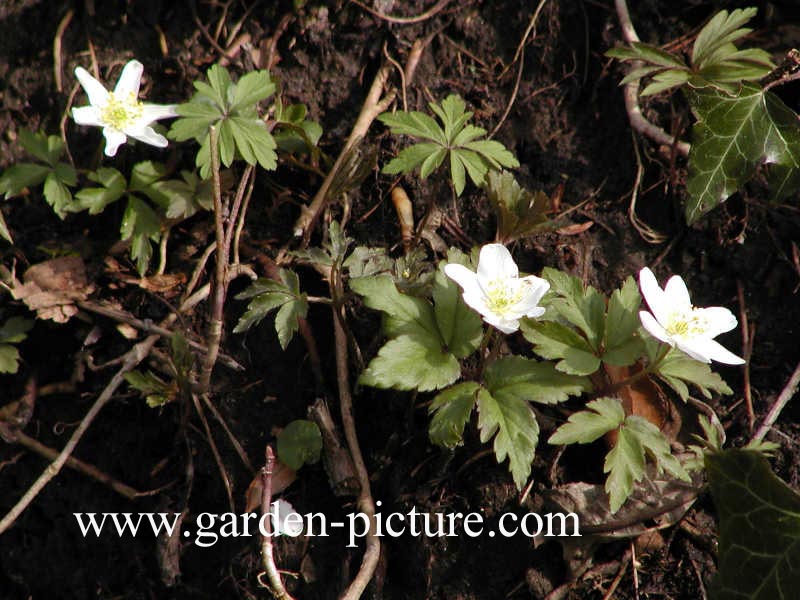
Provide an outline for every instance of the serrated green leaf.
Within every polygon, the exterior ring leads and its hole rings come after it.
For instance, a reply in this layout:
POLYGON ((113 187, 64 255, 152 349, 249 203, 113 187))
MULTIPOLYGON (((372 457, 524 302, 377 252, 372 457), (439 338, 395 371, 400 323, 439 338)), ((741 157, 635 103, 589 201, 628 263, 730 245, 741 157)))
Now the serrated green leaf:
POLYGON ((758 11, 753 6, 745 9, 737 9, 729 13, 727 10, 720 11, 702 28, 695 41, 692 52, 691 60, 693 67, 702 68, 705 60, 716 48, 732 42, 749 33, 750 29, 741 29, 741 26, 748 22, 758 11))
POLYGON ((280 461, 297 472, 304 464, 313 464, 319 461, 323 445, 322 435, 316 423, 306 420, 296 420, 289 423, 277 436, 277 451, 280 461))
POLYGON ((422 179, 426 179, 428 175, 437 169, 444 161, 448 153, 446 149, 439 147, 420 164, 420 176, 422 179))
POLYGON ((688 71, 669 69, 660 72, 654 75, 650 83, 641 91, 640 95, 644 97, 662 92, 672 88, 682 86, 689 81, 691 75, 688 71))
POLYGON ((530 474, 539 435, 539 427, 534 414, 528 403, 514 396, 506 395, 501 398, 495 398, 486 389, 480 389, 478 393, 479 430, 481 442, 485 443, 494 437, 493 448, 498 464, 509 458, 509 468, 516 486, 520 490, 524 487, 530 474))
MULTIPOLYGON (((209 89, 205 89, 204 93, 214 100, 221 107, 228 107, 231 99, 231 89, 232 82, 228 70, 219 64, 214 64, 207 72, 207 77, 213 94, 209 94, 209 89)), ((202 89, 197 85, 201 82, 195 82, 195 87, 202 89)))
POLYGON ((458 362, 454 356, 430 344, 430 338, 408 335, 404 334, 389 340, 385 343, 362 374, 359 381, 364 385, 387 389, 430 391, 444 388, 457 380, 461 372, 458 362))
POLYGON ((235 85, 235 89, 230 107, 231 111, 235 111, 250 107, 274 94, 276 90, 276 85, 272 80, 268 71, 264 70, 259 70, 247 74, 240 78, 235 85))
POLYGON ((133 370, 124 374, 125 379, 131 387, 140 393, 146 400, 147 405, 151 408, 155 408, 163 406, 172 401, 176 398, 178 390, 174 382, 165 382, 149 371, 147 373, 137 370, 133 370))
POLYGON ((43 191, 46 201, 53 209, 59 218, 64 218, 73 200, 72 194, 66 186, 59 179, 53 171, 45 179, 43 191))
POLYGON ((639 327, 638 309, 641 303, 641 298, 637 284, 633 278, 629 276, 620 289, 614 291, 609 299, 607 313, 605 321, 605 330, 603 343, 604 351, 601 358, 606 363, 617 366, 626 366, 634 363, 644 352, 644 346, 637 334, 639 327))
POLYGON ((562 317, 582 331, 586 338, 592 351, 597 351, 603 338, 605 329, 605 301, 602 295, 592 286, 584 286, 582 281, 578 278, 558 270, 547 267, 542 271, 542 277, 551 283, 551 295, 550 306, 562 317))
MULTIPOLYGON (((342 264, 348 270, 348 274, 352 279, 386 273, 392 271, 393 261, 388 255, 387 257, 385 248, 379 248, 368 246, 356 246, 342 264)), ((310 262, 318 262, 317 258, 311 257, 310 262)), ((329 263, 331 259, 327 254, 323 253, 329 263)))
POLYGON ((0 343, 0 373, 8 373, 12 374, 17 372, 18 370, 20 356, 17 348, 9 344, 4 344, 0 343))
POLYGON ((483 333, 482 321, 479 315, 464 303, 460 287, 442 272, 446 261, 442 261, 435 275, 433 290, 434 311, 438 328, 445 347, 458 358, 465 358, 474 352, 479 346, 483 333))
POLYGON ((377 119, 388 126, 394 135, 408 135, 432 140, 439 145, 446 145, 448 141, 438 123, 430 116, 417 111, 409 112, 383 113, 377 119))
MULTIPOLYGON (((218 134, 218 146, 221 162, 225 167, 229 167, 232 163, 236 154, 237 145, 234 139, 233 130, 230 119, 224 119, 217 126, 218 134)), ((253 161, 248 164, 255 164, 254 158, 250 158, 253 161)))
POLYGON ((515 240, 545 229, 552 224, 546 214, 550 207, 550 199, 547 195, 540 191, 532 193, 520 186, 511 172, 504 171, 491 171, 486 175, 485 186, 488 197, 494 208, 497 215, 497 222, 498 238, 507 242, 515 240))
POLYGON ((130 179, 129 190, 133 192, 143 192, 159 179, 163 178, 166 173, 166 167, 161 163, 150 161, 145 161, 137 163, 133 166, 130 179))
POLYGON ((257 163, 266 170, 274 170, 277 166, 276 142, 268 131, 264 122, 259 119, 249 119, 241 117, 231 117, 229 121, 237 149, 247 163, 253 165, 257 163))
POLYGON ((477 399, 476 395, 480 387, 476 382, 464 382, 450 387, 439 393, 432 401, 427 410, 431 418, 429 425, 429 436, 432 443, 448 448, 455 448, 462 440, 464 428, 469 419, 477 399))
POLYGON ((160 195, 161 201, 150 195, 151 199, 158 202, 165 211, 167 218, 172 219, 187 219, 200 210, 211 210, 213 206, 212 190, 210 181, 201 181, 193 172, 183 170, 181 174, 182 180, 176 179, 156 182, 150 186, 150 190, 160 195))
POLYGON ((517 356, 509 356, 497 360, 490 364, 484 374, 486 387, 495 398, 501 401, 514 397, 522 400, 548 404, 552 404, 565 401, 570 395, 579 395, 592 389, 591 383, 587 378, 558 372, 552 363, 542 362, 517 356))
POLYGON ((305 294, 282 305, 276 314, 275 325, 280 345, 283 350, 287 348, 289 343, 299 328, 299 318, 305 318, 307 314, 308 306, 305 294))
POLYGON ((677 459, 673 456, 669 442, 661 431, 653 424, 642 417, 630 414, 625 420, 624 427, 627 431, 638 437, 640 443, 647 453, 656 463, 659 473, 665 470, 672 475, 684 481, 690 482, 691 478, 677 459))
POLYGON ((686 68, 685 63, 679 58, 655 46, 649 44, 638 42, 633 42, 630 47, 622 47, 614 48, 606 52, 606 56, 623 60, 640 60, 660 67, 675 68, 686 68))
POLYGON ((306 318, 308 306, 306 294, 300 292, 299 279, 294 271, 287 269, 281 269, 279 273, 281 281, 276 281, 260 277, 245 290, 235 297, 240 300, 251 299, 246 311, 241 318, 234 329, 234 333, 240 333, 246 331, 266 317, 274 309, 279 308, 275 321, 275 326, 281 348, 285 350, 299 326, 298 318, 306 318))
POLYGON ((152 254, 152 247, 151 242, 159 242, 161 234, 161 218, 147 203, 137 197, 130 195, 120 228, 120 239, 125 240, 131 240, 130 256, 136 262, 139 274, 143 277, 147 270, 152 254))
POLYGON ((561 372, 576 375, 589 375, 595 372, 600 366, 600 359, 593 352, 586 339, 570 328, 560 323, 551 321, 543 321, 521 320, 521 327, 524 337, 534 345, 534 351, 544 358, 552 360, 560 359, 555 368, 561 372))
POLYGON ((612 513, 617 511, 632 492, 634 483, 641 480, 645 473, 645 451, 638 436, 624 426, 618 429, 616 443, 606 456, 604 464, 604 472, 608 474, 605 486, 606 491, 609 496, 610 508, 612 513))
POLYGON ((718 570, 709 590, 711 600, 790 600, 800 588, 800 496, 774 475, 764 455, 748 450, 731 449, 723 452, 706 454, 706 468, 708 472, 711 492, 719 517, 719 557, 718 570))
POLYGON ((2 213, 0 210, 0 236, 13 245, 13 240, 2 213))
MULTIPOLYGON (((800 167, 800 126, 795 115, 777 96, 754 85, 744 83, 738 93, 732 96, 712 88, 696 89, 691 96, 692 107, 698 120, 693 129, 693 141, 689 159, 690 172, 687 187, 690 197, 685 208, 687 221, 691 223, 726 199, 754 175, 757 167, 762 162, 775 163, 795 173, 800 167)), ((781 194, 791 193, 793 189, 781 189, 781 194)))
POLYGON ((561 445, 579 443, 583 444, 592 442, 609 432, 620 427, 625 420, 625 414, 619 399, 605 397, 589 402, 586 406, 586 410, 574 413, 569 418, 567 422, 556 430, 548 440, 548 444, 561 445))
POLYGON ((660 377, 678 393, 685 402, 689 396, 689 390, 685 382, 695 385, 706 398, 711 398, 711 390, 721 394, 732 394, 732 391, 719 374, 712 371, 709 365, 693 359, 677 349, 672 349, 662 362, 657 366, 656 374, 660 377))
POLYGON ((0 193, 7 199, 18 195, 28 188, 40 185, 52 170, 47 166, 30 163, 21 163, 10 167, 5 170, 0 178, 0 193))
POLYGON ((224 116, 218 107, 208 102, 193 99, 192 101, 178 105, 176 111, 181 118, 174 120, 167 135, 171 139, 181 142, 191 139, 201 142, 207 137, 210 126, 224 116))
POLYGON ((440 347, 444 346, 444 341, 441 337, 433 308, 428 302, 399 292, 391 276, 387 275, 380 275, 376 277, 366 277, 351 279, 349 285, 352 290, 363 297, 364 303, 369 308, 382 311, 386 316, 384 327, 387 335, 394 336, 406 334, 427 338, 431 343, 438 343, 440 347))
POLYGON ((434 143, 430 142, 423 142, 411 146, 401 151, 398 155, 382 168, 382 173, 389 174, 410 173, 430 157, 440 150, 441 147, 434 143))

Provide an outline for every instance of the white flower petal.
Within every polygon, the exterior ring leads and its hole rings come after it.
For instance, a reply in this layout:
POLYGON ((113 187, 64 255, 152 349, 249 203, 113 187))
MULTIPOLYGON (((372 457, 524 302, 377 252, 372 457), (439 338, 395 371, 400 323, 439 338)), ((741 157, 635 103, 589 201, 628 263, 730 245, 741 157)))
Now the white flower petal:
POLYGON ((103 107, 107 102, 109 97, 109 93, 104 86, 85 69, 79 66, 75 70, 75 74, 88 97, 90 104, 97 107, 103 107))
POLYGON ((738 324, 737 319, 729 309, 722 307, 707 307, 709 308, 695 309, 699 316, 705 320, 708 324, 705 333, 705 337, 713 338, 720 334, 733 330, 738 324))
POLYGON ((487 282, 499 279, 517 278, 519 274, 519 270, 510 253, 504 245, 495 243, 486 245, 481 248, 477 270, 478 278, 483 282, 487 282))
POLYGON ((291 515, 299 515, 290 503, 282 499, 273 502, 273 531, 275 535, 286 535, 290 537, 298 537, 303 531, 302 519, 293 518, 292 522, 286 522, 291 515))
POLYGON ((106 140, 105 151, 106 156, 113 157, 121 145, 125 144, 127 140, 127 136, 123 133, 115 129, 106 126, 103 130, 103 134, 106 140))
POLYGON ((676 307, 670 303, 670 301, 665 293, 660 287, 654 275, 650 269, 646 267, 639 272, 639 281, 641 293, 657 321, 662 324, 666 323, 670 314, 676 307))
POLYGON ((97 107, 89 105, 91 106, 77 107, 72 109, 72 117, 75 122, 80 125, 97 126, 103 126, 104 124, 100 115, 100 111, 97 107))
POLYGON ((163 119, 176 117, 178 116, 176 109, 177 105, 168 105, 146 104, 142 104, 142 120, 149 124, 149 123, 163 119))
POLYGON ((484 316, 489 310, 485 302, 485 296, 483 291, 479 284, 476 273, 462 265, 455 263, 450 263, 444 266, 445 273, 449 278, 453 280, 462 288, 463 292, 462 297, 466 304, 484 316))
POLYGON ((675 342, 669 335, 664 328, 649 311, 640 311, 639 314, 641 323, 647 332, 657 339, 663 342, 674 346, 675 342))
POLYGON ((689 293, 684 281, 680 276, 675 275, 670 278, 665 285, 664 292, 674 307, 677 308, 685 307, 686 308, 691 307, 691 301, 689 293))
POLYGON ((705 357, 705 362, 710 362, 713 360, 722 363, 732 365, 741 365, 746 363, 743 359, 729 351, 720 344, 714 340, 705 338, 696 338, 678 346, 685 352, 694 358, 698 358, 692 354, 705 357))
POLYGON ((157 133, 150 127, 146 127, 142 128, 131 128, 125 130, 125 134, 137 140, 161 148, 168 146, 168 140, 163 136, 157 133))
POLYGON ((138 97, 141 79, 143 71, 143 64, 137 60, 130 60, 124 67, 114 90, 115 97, 122 99, 132 94, 134 98, 138 97))
POLYGON ((529 287, 529 297, 535 299, 535 303, 538 304, 550 288, 550 284, 546 279, 531 275, 521 278, 522 282, 529 287))
POLYGON ((483 316, 484 321, 493 326, 505 334, 512 334, 519 329, 519 319, 511 319, 497 315, 493 313, 488 313, 483 316))

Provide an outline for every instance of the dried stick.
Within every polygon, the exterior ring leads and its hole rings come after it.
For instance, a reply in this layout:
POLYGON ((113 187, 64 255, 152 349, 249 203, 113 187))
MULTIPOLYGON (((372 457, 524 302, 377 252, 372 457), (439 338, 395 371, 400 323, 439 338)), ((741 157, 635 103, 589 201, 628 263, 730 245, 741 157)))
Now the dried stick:
MULTIPOLYGON (((657 143, 670 147, 674 146, 681 155, 688 156, 691 144, 677 140, 662 129, 647 120, 642 113, 639 104, 639 80, 627 83, 624 87, 624 99, 626 108, 631 126, 634 130, 650 138, 657 143)), ((632 43, 640 41, 631 20, 626 0, 615 0, 616 10, 625 42, 632 43)), ((641 67, 641 61, 633 61, 631 70, 641 67)))
POLYGON ((783 409, 796 392, 800 382, 800 363, 799 363, 775 402, 770 409, 761 426, 753 437, 751 443, 757 441, 761 441, 771 428, 778 418, 783 409))
POLYGON ((395 97, 395 90, 389 90, 385 96, 381 96, 390 71, 389 65, 383 65, 374 78, 366 99, 350 134, 342 150, 321 185, 309 206, 304 207, 294 226, 294 236, 303 238, 305 243, 310 236, 310 232, 320 213, 326 205, 328 200, 328 193, 335 178, 351 151, 366 134, 371 124, 378 115, 386 110, 395 97))
MULTIPOLYGON (((117 493, 130 500, 134 500, 139 497, 147 495, 147 492, 141 492, 115 479, 95 466, 70 456, 66 460, 65 465, 107 486, 117 493)), ((51 461, 58 459, 59 452, 31 437, 18 429, 10 433, 10 439, 27 449, 51 461)), ((0 423, 0 430, 5 427, 0 423)))
POLYGON ((366 515, 369 522, 369 535, 366 540, 366 547, 359 571, 344 593, 340 595, 339 600, 358 600, 375 573, 380 556, 380 539, 376 536, 375 523, 375 505, 371 492, 369 475, 360 450, 353 413, 353 403, 349 383, 348 354, 348 338, 344 328, 343 297, 343 286, 339 271, 334 267, 329 278, 331 293, 334 303, 334 326, 337 379, 343 428, 346 440, 356 471, 361 488, 357 502, 359 510, 366 515))
POLYGON ((209 389, 211 376, 218 354, 221 340, 225 294, 227 286, 226 275, 228 256, 225 246, 225 234, 223 226, 223 214, 220 178, 220 171, 218 147, 218 132, 216 127, 212 126, 209 133, 212 170, 212 191, 214 206, 214 214, 216 245, 216 265, 209 327, 208 332, 208 350, 206 354, 200 379, 200 393, 207 393, 209 389))
POLYGON ((744 296, 744 288, 741 280, 737 280, 737 293, 740 312, 740 324, 742 339, 744 366, 743 383, 745 404, 747 413, 749 430, 751 434, 755 424, 755 416, 753 407, 751 386, 750 381, 750 362, 753 346, 753 340, 754 328, 749 324, 744 296))
POLYGON ((396 24, 412 24, 421 22, 431 18, 446 7, 452 0, 439 0, 434 6, 420 14, 413 17, 396 17, 382 13, 370 7, 358 0, 350 0, 350 1, 371 14, 385 21, 396 24))
POLYGON ((57 90, 60 94, 63 90, 63 73, 62 69, 63 63, 62 47, 64 34, 74 15, 74 9, 69 9, 62 18, 57 28, 53 43, 54 71, 54 79, 57 90))
POLYGON ((83 436, 95 418, 124 381, 124 375, 138 365, 149 353, 153 346, 160 337, 159 335, 151 335, 128 351, 124 356, 122 364, 85 416, 55 460, 51 463, 15 505, 0 521, 0 534, 6 531, 44 488, 60 471, 83 436))
POLYGON ((261 472, 262 480, 261 513, 264 524, 265 534, 262 538, 262 558, 264 567, 269 583, 269 588, 274 597, 279 600, 294 600, 284 586, 274 560, 272 540, 272 525, 269 510, 272 497, 272 476, 275 459, 271 446, 267 445, 266 450, 266 462, 261 472))

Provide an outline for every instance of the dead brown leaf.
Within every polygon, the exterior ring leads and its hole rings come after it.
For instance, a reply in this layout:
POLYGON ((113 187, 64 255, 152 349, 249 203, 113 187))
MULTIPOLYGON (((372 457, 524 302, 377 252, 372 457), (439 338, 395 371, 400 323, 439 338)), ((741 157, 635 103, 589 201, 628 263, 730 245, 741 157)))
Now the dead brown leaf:
POLYGON ((78 312, 76 302, 86 300, 95 288, 88 280, 83 260, 76 256, 64 256, 31 266, 23 275, 24 284, 14 281, 11 290, 13 297, 24 302, 29 309, 37 312, 37 317, 41 319, 51 319, 60 323, 65 323, 78 312))
MULTIPOLYGON (((272 479, 272 490, 273 496, 278 495, 290 486, 296 480, 296 472, 276 459, 273 470, 272 479)), ((259 470, 255 475, 246 492, 246 512, 252 512, 260 509, 263 489, 261 472, 259 470)))
POLYGON ((567 225, 556 230, 557 234, 568 236, 573 236, 578 235, 586 231, 594 225, 594 221, 588 221, 583 223, 567 225))

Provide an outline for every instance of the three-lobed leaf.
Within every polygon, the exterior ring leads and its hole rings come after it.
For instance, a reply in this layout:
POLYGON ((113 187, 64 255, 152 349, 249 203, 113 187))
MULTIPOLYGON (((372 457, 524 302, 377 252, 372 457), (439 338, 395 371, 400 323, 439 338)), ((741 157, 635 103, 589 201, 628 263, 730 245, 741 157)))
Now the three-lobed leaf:
POLYGON ((507 356, 494 361, 487 367, 484 375, 486 387, 494 397, 501 401, 513 398, 545 404, 553 404, 565 401, 570 396, 579 395, 592 389, 591 384, 587 378, 568 374, 557 371, 552 363, 542 362, 518 356, 507 356))
POLYGON ((584 444, 592 442, 609 432, 620 427, 625 420, 625 413, 618 399, 605 397, 589 402, 586 406, 586 410, 573 413, 565 424, 559 427, 549 438, 548 443, 556 445, 562 445, 578 443, 584 444))
POLYGON ((453 448, 462 441, 464 428, 469 419, 477 399, 477 391, 482 388, 478 383, 470 381, 457 384, 445 389, 435 396, 428 408, 431 419, 428 430, 431 442, 437 445, 449 448, 453 448))

